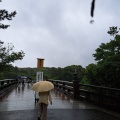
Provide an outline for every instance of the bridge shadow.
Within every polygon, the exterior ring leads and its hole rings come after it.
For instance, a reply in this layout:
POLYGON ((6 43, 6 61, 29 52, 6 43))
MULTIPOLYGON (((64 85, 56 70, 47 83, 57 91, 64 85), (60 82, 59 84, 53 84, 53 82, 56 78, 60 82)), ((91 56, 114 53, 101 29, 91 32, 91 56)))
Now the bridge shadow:
MULTIPOLYGON (((81 101, 72 100, 71 98, 55 90, 52 90, 51 93, 52 93, 53 103, 52 105, 48 105, 48 119, 51 120, 103 120, 101 119, 108 120, 120 120, 120 118, 119 114, 106 110, 97 106, 92 105, 88 103, 81 101)), ((0 114, 1 120, 18 120, 16 119, 23 120, 35 120, 37 119, 38 107, 38 103, 35 103, 35 101, 34 92, 31 90, 32 84, 29 84, 28 86, 27 82, 25 85, 15 85, 17 86, 13 89, 6 95, 1 99, 0 100, 0 114)))

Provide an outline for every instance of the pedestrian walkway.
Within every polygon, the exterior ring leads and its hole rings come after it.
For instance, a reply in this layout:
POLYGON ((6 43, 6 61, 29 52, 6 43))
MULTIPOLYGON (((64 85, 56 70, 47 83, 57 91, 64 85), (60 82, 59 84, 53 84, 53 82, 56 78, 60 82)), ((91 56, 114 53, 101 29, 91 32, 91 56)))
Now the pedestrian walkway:
MULTIPOLYGON (((120 115, 117 113, 112 112, 96 106, 91 105, 87 103, 79 101, 75 101, 67 97, 60 93, 55 90, 52 91, 53 104, 48 106, 48 112, 47 116, 48 120, 120 120, 120 115)), ((0 99, 0 120, 37 120, 38 109, 38 105, 39 104, 35 103, 34 93, 31 89, 31 85, 25 84, 24 86, 20 85, 15 87, 15 89, 11 90, 8 95, 7 95, 2 99, 0 99)))

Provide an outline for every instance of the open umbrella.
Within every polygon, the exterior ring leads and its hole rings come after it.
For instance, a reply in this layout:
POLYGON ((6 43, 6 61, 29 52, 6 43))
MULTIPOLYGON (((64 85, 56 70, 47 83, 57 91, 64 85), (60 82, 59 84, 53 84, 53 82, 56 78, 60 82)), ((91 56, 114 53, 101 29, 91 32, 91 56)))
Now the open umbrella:
POLYGON ((54 86, 51 82, 47 81, 38 81, 40 82, 35 82, 37 83, 33 84, 32 89, 33 90, 37 92, 45 92, 50 90, 54 88, 54 86))

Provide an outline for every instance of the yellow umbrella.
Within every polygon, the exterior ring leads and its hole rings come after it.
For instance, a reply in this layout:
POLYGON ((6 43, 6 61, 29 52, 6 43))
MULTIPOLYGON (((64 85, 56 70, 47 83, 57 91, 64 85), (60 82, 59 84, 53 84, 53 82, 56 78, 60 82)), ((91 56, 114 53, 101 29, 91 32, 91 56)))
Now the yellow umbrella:
POLYGON ((35 82, 37 83, 33 84, 32 89, 33 90, 37 92, 45 92, 50 90, 54 88, 54 86, 51 82, 47 81, 38 81, 40 82, 35 82))

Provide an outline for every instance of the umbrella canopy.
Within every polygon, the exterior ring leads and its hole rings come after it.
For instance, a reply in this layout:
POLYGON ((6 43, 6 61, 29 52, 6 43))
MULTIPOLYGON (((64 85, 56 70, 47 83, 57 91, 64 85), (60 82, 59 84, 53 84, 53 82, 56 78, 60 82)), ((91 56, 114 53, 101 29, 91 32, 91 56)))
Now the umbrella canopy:
POLYGON ((54 88, 54 86, 51 82, 47 81, 38 81, 40 82, 35 82, 37 83, 33 84, 32 89, 33 90, 37 92, 45 92, 50 90, 54 88))

